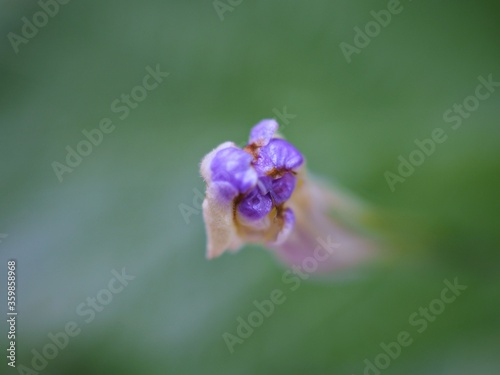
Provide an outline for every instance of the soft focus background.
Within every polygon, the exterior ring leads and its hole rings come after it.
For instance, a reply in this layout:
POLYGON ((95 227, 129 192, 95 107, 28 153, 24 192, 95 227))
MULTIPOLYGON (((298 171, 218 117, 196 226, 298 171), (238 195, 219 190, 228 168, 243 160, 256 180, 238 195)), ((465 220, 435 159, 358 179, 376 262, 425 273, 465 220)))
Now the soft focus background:
MULTIPOLYGON (((499 88, 455 131, 443 119, 444 112, 474 93, 480 75, 500 81, 499 10, 498 2, 429 1, 402 1, 403 10, 348 64, 338 44, 353 43, 356 25, 362 28, 373 19, 369 12, 388 8, 386 1, 234 1, 221 20, 211 1, 70 1, 15 53, 7 35, 11 32, 20 35, 24 16, 29 20, 42 8, 33 1, 2 0, 0 7, 0 123, 0 166, 1 186, 0 237, 1 312, 6 312, 6 260, 14 257, 18 263, 17 363, 30 367, 34 350, 41 352, 50 341, 47 334, 62 331, 67 322, 75 321, 82 331, 44 368, 43 374, 363 374, 366 358, 372 361, 382 350, 379 343, 394 341, 402 330, 410 332, 414 340, 381 374, 500 374, 499 212, 500 171, 499 88), (402 239, 398 259, 388 265, 357 272, 356 276, 304 282, 294 293, 280 280, 285 270, 268 251, 254 246, 209 262, 204 259, 205 233, 193 190, 205 189, 197 168, 203 155, 223 141, 245 142, 251 126, 263 118, 275 117, 284 109, 295 118, 282 122, 284 135, 306 155, 310 170, 334 180, 367 201, 403 219, 393 232, 402 239), (254 311, 253 301, 267 299, 274 288, 284 290, 287 300, 231 354, 222 337, 225 331, 236 335, 237 319, 254 311), (397 172, 399 154, 406 158, 415 148, 414 139, 428 138, 435 127, 443 128, 450 137, 392 193, 383 172, 397 172), (65 161, 68 146, 75 148, 84 137, 81 131, 95 129, 106 116, 117 127, 60 182, 51 163, 65 161), (444 279, 455 279, 469 287, 420 335, 408 320, 410 315, 440 296, 444 279), (112 102, 141 83, 147 66, 156 67, 171 74, 122 120, 110 108, 112 102), (122 268, 135 277, 89 324, 75 310, 89 297, 95 297, 122 268), (179 207, 194 207, 186 221, 179 207)), ((0 346, 5 355, 7 326, 2 316, 0 346)), ((8 367, 2 354, 0 374, 25 373, 8 367)))

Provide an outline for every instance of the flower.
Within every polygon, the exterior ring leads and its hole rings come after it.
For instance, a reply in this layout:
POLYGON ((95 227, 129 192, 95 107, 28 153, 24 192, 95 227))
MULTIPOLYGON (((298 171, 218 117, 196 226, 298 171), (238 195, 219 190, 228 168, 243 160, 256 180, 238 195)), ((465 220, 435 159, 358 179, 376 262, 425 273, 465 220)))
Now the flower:
POLYGON ((368 250, 365 242, 331 219, 329 211, 332 208, 339 210, 345 205, 345 201, 324 186, 309 177, 306 172, 304 157, 297 148, 277 134, 278 123, 271 118, 260 122, 251 129, 248 144, 241 149, 231 142, 225 142, 204 157, 200 168, 201 174, 206 183, 206 194, 203 204, 203 216, 206 224, 207 240, 207 258, 215 258, 227 250, 236 251, 246 243, 259 243, 274 251, 286 264, 297 265, 314 254, 322 240, 333 237, 341 247, 345 245, 348 253, 342 252, 336 248, 334 252, 324 246, 325 251, 332 253, 331 259, 319 265, 318 270, 334 268, 350 264, 365 256, 368 250))

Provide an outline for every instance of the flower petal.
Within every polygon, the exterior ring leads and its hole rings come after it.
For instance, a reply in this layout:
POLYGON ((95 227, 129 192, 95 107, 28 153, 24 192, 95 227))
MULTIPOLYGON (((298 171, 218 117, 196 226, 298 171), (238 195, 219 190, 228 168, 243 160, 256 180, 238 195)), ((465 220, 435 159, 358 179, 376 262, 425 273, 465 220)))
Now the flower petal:
POLYGON ((260 147, 267 145, 273 137, 279 126, 275 119, 267 119, 263 120, 253 127, 251 131, 249 140, 249 144, 254 144, 260 147))
POLYGON ((258 157, 257 162, 254 163, 255 167, 259 172, 267 174, 276 171, 291 171, 300 167, 304 161, 302 154, 290 143, 283 139, 274 138, 265 146, 261 148, 258 157))
MULTIPOLYGON (((254 187, 258 180, 257 173, 251 164, 253 159, 251 155, 240 149, 233 147, 229 147, 218 151, 213 158, 210 165, 211 175, 211 180, 215 182, 225 182, 223 191, 221 192, 221 196, 228 197, 227 193, 230 189, 226 188, 228 183, 239 193, 244 193, 254 187)), ((235 195, 229 195, 230 199, 234 199, 235 195)))
POLYGON ((236 145, 232 142, 225 142, 220 145, 205 156, 202 160, 200 167, 200 172, 205 182, 208 184, 212 182, 211 164, 216 154, 221 150, 231 147, 236 148, 236 145))
POLYGON ((287 201, 291 196, 295 188, 296 184, 296 177, 291 173, 287 173, 279 178, 272 180, 272 184, 271 195, 276 205, 279 205, 287 201))
POLYGON ((246 195, 243 199, 238 205, 238 213, 242 215, 245 219, 252 220, 258 220, 268 215, 274 205, 271 199, 268 194, 261 194, 260 190, 256 186, 250 193, 246 195))
POLYGON ((231 183, 224 181, 215 181, 210 185, 214 192, 214 198, 216 197, 222 201, 227 202, 232 202, 239 194, 238 190, 231 183))

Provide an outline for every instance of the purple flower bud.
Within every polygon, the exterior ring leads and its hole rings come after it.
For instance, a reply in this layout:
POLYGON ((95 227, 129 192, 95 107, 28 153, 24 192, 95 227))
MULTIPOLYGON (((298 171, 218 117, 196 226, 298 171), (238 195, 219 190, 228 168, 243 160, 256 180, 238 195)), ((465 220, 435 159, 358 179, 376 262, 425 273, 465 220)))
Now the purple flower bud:
POLYGON ((221 200, 229 202, 233 200, 234 198, 238 196, 239 192, 235 186, 229 182, 223 181, 213 181, 210 187, 210 188, 221 200))
POLYGON ((233 147, 228 147, 217 152, 214 157, 210 165, 211 175, 211 181, 215 183, 219 183, 220 195, 224 198, 228 200, 235 198, 238 193, 245 193, 255 186, 258 178, 257 173, 251 165, 253 159, 251 155, 240 149, 233 147))
POLYGON ((302 267, 317 264, 311 272, 319 272, 351 265, 368 256, 371 252, 369 244, 330 217, 330 212, 337 214, 346 200, 334 191, 311 178, 303 167, 304 161, 302 154, 291 144, 275 135, 278 125, 275 120, 263 120, 252 128, 248 145, 243 149, 238 148, 231 142, 224 143, 206 155, 201 164, 200 171, 207 186, 205 199, 203 203, 203 214, 207 231, 207 258, 213 258, 228 250, 236 250, 246 243, 260 243, 275 251, 278 257, 291 266, 302 267), (341 243, 342 247, 337 247, 337 242, 341 243))
POLYGON ((275 204, 279 205, 287 201, 291 196, 295 188, 296 183, 296 179, 293 174, 288 172, 283 177, 272 180, 272 188, 270 191, 275 204))
POLYGON ((303 164, 304 159, 300 152, 292 145, 288 142, 282 139, 274 138, 265 146, 259 150, 257 161, 254 164, 258 172, 264 174, 270 174, 296 170, 303 164))
POLYGON ((277 122, 273 119, 267 119, 263 120, 252 128, 249 140, 249 144, 254 144, 260 147, 267 145, 273 137, 279 126, 277 122))
POLYGON ((248 220, 259 220, 268 215, 271 210, 274 204, 268 194, 265 195, 260 192, 258 188, 255 188, 240 201, 238 205, 238 213, 248 220))

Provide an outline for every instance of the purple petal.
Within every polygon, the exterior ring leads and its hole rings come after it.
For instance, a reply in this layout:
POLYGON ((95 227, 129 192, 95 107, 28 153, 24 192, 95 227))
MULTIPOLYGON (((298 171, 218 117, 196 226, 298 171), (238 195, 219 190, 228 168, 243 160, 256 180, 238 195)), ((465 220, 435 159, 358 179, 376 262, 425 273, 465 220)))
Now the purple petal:
POLYGON ((253 127, 251 131, 249 140, 249 144, 255 144, 260 147, 267 145, 273 137, 279 126, 277 122, 273 119, 267 119, 263 120, 253 127))
POLYGON ((272 177, 264 175, 265 176, 259 176, 258 183, 257 181, 257 186, 259 190, 262 195, 265 195, 271 191, 273 187, 272 185, 273 179, 272 177))
MULTIPOLYGON (((218 151, 211 163, 212 182, 224 182, 230 184, 238 193, 244 193, 251 189, 257 182, 258 177, 256 171, 251 165, 253 159, 251 155, 240 149, 232 147, 231 147, 218 151)), ((227 196, 231 189, 227 184, 222 184, 223 189, 220 195, 227 196)))
POLYGON ((215 192, 217 197, 221 197, 223 201, 231 201, 238 196, 239 192, 231 183, 224 181, 213 181, 210 188, 215 192))
POLYGON ((273 204, 271 199, 269 195, 265 195, 261 194, 258 188, 256 188, 245 196, 242 201, 238 205, 238 212, 243 216, 248 219, 253 220, 257 220, 261 219, 267 215, 271 211, 273 204))
POLYGON ((214 158, 217 153, 221 150, 232 147, 237 147, 233 142, 225 142, 220 145, 204 156, 201 162, 200 168, 200 172, 204 180, 208 184, 210 184, 212 180, 212 176, 211 165, 214 158))
POLYGON ((276 205, 279 205, 288 200, 291 196, 295 188, 296 184, 296 177, 291 173, 286 173, 283 177, 272 180, 272 185, 271 194, 276 205))
POLYGON ((290 143, 282 139, 274 138, 267 145, 261 148, 255 166, 258 171, 262 173, 268 173, 274 170, 283 171, 291 171, 296 169, 301 166, 304 160, 302 154, 290 143))

